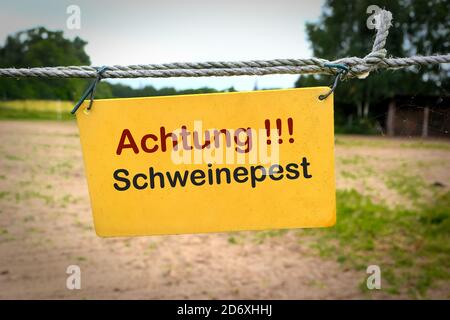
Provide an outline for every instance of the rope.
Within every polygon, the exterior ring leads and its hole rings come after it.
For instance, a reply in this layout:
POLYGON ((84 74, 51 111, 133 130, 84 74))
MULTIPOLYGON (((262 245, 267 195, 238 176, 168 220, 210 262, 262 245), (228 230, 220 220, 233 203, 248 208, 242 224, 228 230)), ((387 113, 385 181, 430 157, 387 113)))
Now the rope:
MULTIPOLYGON (((185 77, 232 76, 247 75, 292 74, 324 74, 335 75, 339 72, 327 65, 339 64, 348 66, 349 70, 344 78, 366 78, 370 72, 382 69, 395 69, 416 66, 450 63, 450 54, 425 56, 416 56, 401 58, 386 58, 387 51, 384 49, 391 25, 392 15, 389 11, 383 10, 379 14, 379 25, 371 52, 363 58, 355 57, 348 57, 333 61, 317 58, 238 61, 200 62, 184 62, 160 64, 134 65, 122 66, 118 65, 107 66, 102 74, 102 79, 111 78, 139 78, 143 77, 154 78, 185 77)), ((0 68, 0 77, 11 77, 15 78, 26 77, 53 78, 97 78, 99 67, 89 66, 60 66, 58 67, 14 68, 0 68)))

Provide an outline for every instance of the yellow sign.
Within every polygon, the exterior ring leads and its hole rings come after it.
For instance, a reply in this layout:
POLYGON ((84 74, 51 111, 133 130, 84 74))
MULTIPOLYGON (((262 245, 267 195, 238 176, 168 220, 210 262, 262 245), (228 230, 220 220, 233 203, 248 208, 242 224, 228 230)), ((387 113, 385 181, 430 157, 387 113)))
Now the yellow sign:
POLYGON ((329 87, 313 88, 141 98, 96 100, 89 112, 86 103, 76 112, 96 232, 100 236, 130 236, 312 227, 327 227, 335 224, 335 187, 334 162, 333 95, 322 101, 317 97, 327 92, 329 87))

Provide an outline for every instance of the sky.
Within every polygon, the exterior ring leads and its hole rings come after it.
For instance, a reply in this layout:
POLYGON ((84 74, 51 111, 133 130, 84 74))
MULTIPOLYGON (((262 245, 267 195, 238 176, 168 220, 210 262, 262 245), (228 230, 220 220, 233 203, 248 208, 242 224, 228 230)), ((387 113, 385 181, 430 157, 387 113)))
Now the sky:
MULTIPOLYGON (((180 62, 290 58, 302 58, 312 56, 312 51, 305 32, 305 23, 317 21, 321 12, 323 0, 272 0, 268 1, 244 0, 229 0, 225 1, 203 0, 146 0, 111 1, 65 0, 0 0, 0 44, 4 43, 7 35, 38 26, 43 26, 51 30, 63 30, 66 37, 71 38, 78 36, 87 41, 86 52, 90 56, 92 65, 98 66, 119 64, 123 65, 180 62), (68 29, 66 22, 70 15, 66 12, 69 5, 77 5, 80 9, 80 29, 68 29)), ((144 79, 108 80, 114 83, 125 83, 136 88, 151 84, 157 88, 172 86, 178 89, 197 88, 207 86, 222 90, 232 86, 241 91, 254 89, 255 84, 260 88, 288 88, 293 86, 297 75, 269 75, 258 76, 192 78, 144 79)))

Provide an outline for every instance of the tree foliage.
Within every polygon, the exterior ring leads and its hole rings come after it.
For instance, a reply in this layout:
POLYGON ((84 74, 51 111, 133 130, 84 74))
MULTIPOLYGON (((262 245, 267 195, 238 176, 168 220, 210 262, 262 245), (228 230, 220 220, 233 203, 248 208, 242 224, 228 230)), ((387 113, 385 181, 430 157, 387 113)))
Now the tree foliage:
MULTIPOLYGON (((393 15, 393 25, 390 29, 386 45, 388 56, 405 57, 417 54, 421 55, 444 54, 449 52, 450 42, 450 30, 448 22, 448 12, 450 12, 450 0, 404 0, 392 1, 382 0, 376 1, 370 0, 348 1, 326 0, 320 19, 313 23, 307 23, 306 28, 308 36, 311 42, 314 56, 332 60, 349 56, 356 56, 363 57, 369 53, 375 36, 375 30, 370 30, 366 24, 369 15, 366 11, 369 6, 374 4, 381 8, 391 11, 393 15)), ((337 90, 336 98, 338 113, 343 111, 338 109, 346 107, 345 113, 355 113, 360 117, 367 117, 371 106, 375 105, 381 101, 399 95, 446 95, 449 87, 449 69, 441 66, 426 66, 426 67, 374 72, 364 80, 354 79, 341 83, 337 90)), ((295 85, 298 87, 328 84, 329 78, 322 76, 301 76, 295 85)))
MULTIPOLYGON (((22 31, 8 37, 4 46, 0 48, 0 67, 38 67, 51 66, 90 65, 90 59, 84 49, 87 42, 77 37, 73 40, 65 39, 62 31, 50 31, 42 27, 22 31)), ((0 78, 0 99, 6 100, 19 99, 43 99, 76 100, 80 97, 87 86, 87 80, 77 79, 45 79, 41 78, 35 79, 20 79, 0 78)), ((97 86, 96 98, 133 97, 156 96, 183 94, 208 93, 218 92, 218 90, 206 87, 197 89, 178 90, 174 88, 168 87, 157 89, 152 86, 135 89, 129 86, 121 84, 114 84, 103 81, 97 86)), ((231 87, 228 91, 235 91, 231 87)))
MULTIPOLYGON (((86 42, 77 37, 72 40, 64 38, 62 31, 50 31, 42 27, 32 29, 23 31, 7 37, 4 47, 0 47, 0 67, 36 67, 70 65, 90 65, 90 60, 84 49, 86 42)), ((52 99, 73 100, 81 94, 85 86, 85 81, 78 79, 18 79, 0 78, 0 99, 52 99)))

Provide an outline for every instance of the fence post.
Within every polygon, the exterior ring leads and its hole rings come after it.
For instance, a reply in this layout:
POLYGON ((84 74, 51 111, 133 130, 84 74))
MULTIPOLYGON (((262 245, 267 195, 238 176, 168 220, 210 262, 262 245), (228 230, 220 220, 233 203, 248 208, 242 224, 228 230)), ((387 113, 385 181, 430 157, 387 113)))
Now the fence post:
POLYGON ((428 106, 424 108, 423 122, 422 127, 422 138, 426 138, 428 137, 428 133, 429 117, 429 108, 428 106))
POLYGON ((394 136, 395 134, 395 119, 396 103, 394 98, 392 98, 389 103, 388 112, 386 123, 387 135, 390 136, 394 136))

